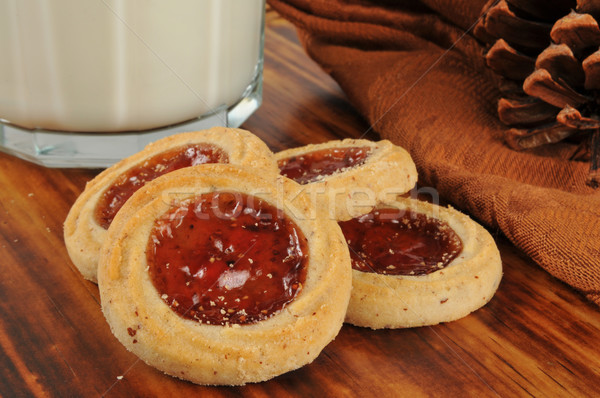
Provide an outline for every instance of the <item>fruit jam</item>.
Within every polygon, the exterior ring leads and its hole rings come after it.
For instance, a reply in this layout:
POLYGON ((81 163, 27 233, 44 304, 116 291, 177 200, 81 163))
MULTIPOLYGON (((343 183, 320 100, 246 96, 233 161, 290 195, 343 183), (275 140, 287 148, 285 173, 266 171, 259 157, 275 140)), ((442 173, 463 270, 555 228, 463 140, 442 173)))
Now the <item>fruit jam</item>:
POLYGON ((384 208, 375 210, 368 214, 343 222, 339 223, 350 249, 353 268, 360 271, 391 275, 425 275, 444 268, 461 253, 463 247, 461 239, 456 233, 446 222, 409 210, 401 210, 393 208, 384 208))
POLYGON ((150 277, 161 298, 177 313, 185 318, 212 325, 243 324, 254 323, 268 318, 290 303, 299 293, 305 280, 308 257, 307 241, 300 229, 282 211, 254 196, 233 192, 219 192, 200 195, 180 203, 156 221, 151 234, 146 252, 150 277))
POLYGON ((280 170, 280 174, 293 180, 301 184, 304 184, 316 181, 321 177, 331 175, 341 170, 361 165, 365 162, 370 152, 371 148, 367 147, 349 147, 345 148, 329 148, 311 152, 285 159, 279 160, 278 165, 280 170))
POLYGON ((100 198, 95 209, 95 220, 103 229, 108 229, 117 213, 128 199, 139 189, 147 183, 169 172, 183 168, 206 163, 228 163, 229 159, 227 154, 220 148, 212 144, 203 143, 187 145, 157 154, 140 165, 135 166, 121 174, 111 186, 107 188, 100 198))

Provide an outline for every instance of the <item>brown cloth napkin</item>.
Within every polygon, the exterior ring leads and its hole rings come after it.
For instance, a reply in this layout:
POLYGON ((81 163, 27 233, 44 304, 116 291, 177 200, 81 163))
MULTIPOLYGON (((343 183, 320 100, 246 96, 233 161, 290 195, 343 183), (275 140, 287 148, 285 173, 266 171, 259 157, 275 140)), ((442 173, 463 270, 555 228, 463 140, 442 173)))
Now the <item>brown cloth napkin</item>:
POLYGON ((524 152, 513 151, 504 144, 502 134, 504 127, 497 118, 496 107, 498 95, 492 74, 486 69, 482 56, 483 49, 471 33, 486 0, 431 0, 411 1, 389 0, 268 0, 271 6, 298 27, 299 36, 309 55, 338 82, 352 103, 380 135, 407 149, 417 165, 421 184, 435 187, 442 196, 489 227, 498 228, 517 246, 551 274, 579 290, 600 306, 600 191, 585 186, 588 164, 568 160, 573 144, 558 144, 524 152))

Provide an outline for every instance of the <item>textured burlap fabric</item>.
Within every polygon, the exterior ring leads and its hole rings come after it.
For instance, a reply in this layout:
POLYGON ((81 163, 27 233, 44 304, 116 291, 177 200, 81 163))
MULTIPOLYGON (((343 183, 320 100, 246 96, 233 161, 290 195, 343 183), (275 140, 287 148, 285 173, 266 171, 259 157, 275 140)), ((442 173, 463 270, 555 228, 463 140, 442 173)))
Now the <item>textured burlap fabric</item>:
POLYGON ((498 228, 517 246, 550 273, 584 293, 593 302, 600 305, 600 191, 585 186, 588 164, 568 160, 572 144, 560 144, 524 152, 515 152, 505 145, 502 138, 503 127, 496 115, 497 92, 492 74, 486 69, 482 56, 483 49, 470 33, 486 0, 426 0, 418 1, 372 0, 269 0, 271 6, 297 26, 300 38, 309 55, 338 82, 354 105, 380 135, 407 149, 417 165, 421 184, 435 187, 441 196, 489 227, 498 228))

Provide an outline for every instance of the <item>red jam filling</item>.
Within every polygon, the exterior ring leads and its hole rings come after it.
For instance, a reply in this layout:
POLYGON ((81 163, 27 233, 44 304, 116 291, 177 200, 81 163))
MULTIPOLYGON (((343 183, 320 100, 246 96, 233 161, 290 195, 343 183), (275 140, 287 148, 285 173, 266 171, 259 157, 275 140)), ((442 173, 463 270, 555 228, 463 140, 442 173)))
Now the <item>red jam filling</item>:
POLYGON ((322 176, 327 176, 346 168, 357 166, 363 164, 368 156, 371 148, 367 147, 348 147, 346 148, 331 148, 319 150, 281 160, 278 162, 280 174, 302 184, 313 182, 317 180, 322 176))
POLYGON ((129 198, 146 183, 172 171, 191 166, 208 163, 229 163, 228 155, 220 148, 211 144, 203 143, 184 146, 157 154, 142 164, 131 168, 118 177, 116 181, 103 193, 95 209, 95 218, 97 223, 105 229, 109 227, 117 213, 129 198))
POLYGON ((437 271, 445 267, 460 254, 463 248, 461 239, 451 227, 445 222, 413 211, 388 208, 383 208, 351 220, 339 223, 349 246, 353 268, 360 271, 392 275, 423 275, 437 271))
POLYGON ((299 228, 277 208, 254 196, 230 192, 204 194, 180 203, 156 221, 150 236, 146 253, 150 277, 161 298, 181 317, 212 325, 247 324, 267 319, 293 300, 301 290, 305 280, 308 258, 307 241, 299 228))

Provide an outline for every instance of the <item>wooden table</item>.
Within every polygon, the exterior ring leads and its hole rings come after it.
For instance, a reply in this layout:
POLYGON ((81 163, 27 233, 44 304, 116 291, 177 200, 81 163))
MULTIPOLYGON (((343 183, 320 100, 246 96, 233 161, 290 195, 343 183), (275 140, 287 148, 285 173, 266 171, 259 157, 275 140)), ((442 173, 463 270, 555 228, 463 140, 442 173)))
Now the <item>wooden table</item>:
MULTIPOLYGON (((139 397, 197 396, 392 396, 600 396, 600 312, 577 293, 542 270, 496 233, 504 265, 504 278, 496 295, 487 306, 462 320, 436 326, 411 329, 374 331, 345 325, 338 336, 311 365, 263 383, 234 388, 198 386, 166 376, 141 362, 114 338, 101 313, 97 286, 82 278, 69 259, 62 238, 62 224, 70 207, 85 185, 99 171, 46 169, 0 153, 0 396, 82 396, 139 397)), ((297 41, 295 29, 270 10, 267 17, 263 106, 244 126, 265 140, 274 151, 298 145, 346 137, 359 137, 369 128, 348 103, 334 82, 307 58, 297 41)))

